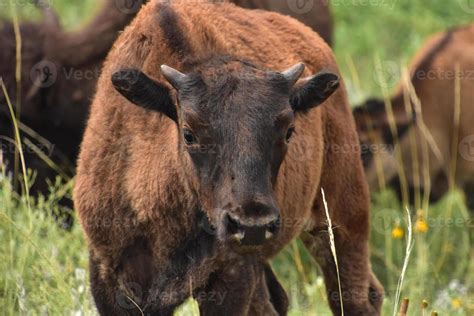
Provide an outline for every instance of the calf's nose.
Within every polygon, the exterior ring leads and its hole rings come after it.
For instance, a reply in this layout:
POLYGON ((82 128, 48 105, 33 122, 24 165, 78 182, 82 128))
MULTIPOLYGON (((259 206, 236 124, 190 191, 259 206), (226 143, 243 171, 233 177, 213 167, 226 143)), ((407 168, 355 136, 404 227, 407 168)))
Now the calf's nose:
POLYGON ((249 208, 240 207, 240 212, 236 211, 228 213, 225 220, 227 238, 238 241, 241 245, 248 246, 257 246, 262 244, 273 237, 278 233, 280 226, 280 218, 278 209, 270 206, 262 205, 258 206, 254 202, 251 207, 253 211, 249 213, 249 208))

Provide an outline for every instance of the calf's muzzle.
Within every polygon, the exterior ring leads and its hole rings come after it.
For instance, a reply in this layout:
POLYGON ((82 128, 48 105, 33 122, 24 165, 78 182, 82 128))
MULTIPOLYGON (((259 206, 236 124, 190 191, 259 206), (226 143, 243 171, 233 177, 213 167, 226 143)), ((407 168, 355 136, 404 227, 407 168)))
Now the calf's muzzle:
POLYGON ((228 211, 224 219, 225 231, 227 239, 236 241, 243 246, 258 246, 263 244, 268 240, 272 238, 278 233, 280 226, 280 218, 279 211, 275 206, 259 203, 252 202, 238 207, 232 210, 228 211))

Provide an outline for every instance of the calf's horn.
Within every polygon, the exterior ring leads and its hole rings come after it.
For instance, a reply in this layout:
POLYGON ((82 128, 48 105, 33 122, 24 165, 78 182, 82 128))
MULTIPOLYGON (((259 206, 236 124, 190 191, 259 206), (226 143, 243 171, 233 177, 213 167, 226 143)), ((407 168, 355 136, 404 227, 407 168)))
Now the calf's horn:
POLYGON ((295 65, 286 70, 281 73, 285 78, 287 80, 290 87, 293 87, 301 76, 304 70, 305 70, 305 66, 303 63, 299 63, 295 65))
POLYGON ((177 90, 179 90, 187 80, 187 75, 184 74, 173 68, 166 65, 162 65, 161 68, 163 75, 168 82, 177 90))

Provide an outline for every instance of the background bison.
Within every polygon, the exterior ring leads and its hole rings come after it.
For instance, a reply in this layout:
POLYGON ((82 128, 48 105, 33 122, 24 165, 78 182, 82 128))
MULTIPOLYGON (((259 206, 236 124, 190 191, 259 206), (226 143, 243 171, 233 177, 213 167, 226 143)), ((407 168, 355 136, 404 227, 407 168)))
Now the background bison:
MULTIPOLYGON (((322 187, 327 191, 339 252, 340 284, 344 298, 344 312, 350 315, 381 315, 382 289, 370 268, 368 246, 369 226, 369 199, 358 150, 341 154, 336 148, 350 146, 357 148, 357 137, 344 86, 338 87, 337 67, 330 49, 322 39, 298 21, 274 13, 245 10, 229 4, 214 4, 152 1, 141 12, 115 44, 105 63, 81 148, 74 197, 75 205, 89 242, 92 278, 91 287, 100 313, 104 315, 138 312, 167 314, 190 295, 197 296, 201 290, 229 295, 221 305, 201 300, 200 309, 204 315, 234 314, 243 316, 260 304, 259 279, 263 278, 261 266, 305 230, 305 244, 323 270, 330 305, 335 315, 342 313, 335 266, 329 247, 320 191, 322 187), (199 209, 216 229, 215 246, 202 250, 209 237, 200 237, 192 243, 200 246, 191 256, 182 250, 194 237, 199 209), (131 295, 138 308, 123 310, 116 294, 131 295), (299 147, 312 153, 305 157, 300 156, 299 147), (181 264, 188 257, 192 258, 190 266, 181 264), (167 268, 172 270, 172 278, 167 277, 167 268), (138 296, 134 290, 137 285, 141 290, 138 296), (308 69, 299 63, 303 59, 308 69)), ((276 306, 285 305, 271 292, 265 297, 276 306)))
POLYGON ((279 1, 265 0, 231 0, 236 4, 245 8, 252 9, 262 9, 288 15, 300 21, 311 28, 316 32, 330 45, 332 45, 333 37, 333 20, 330 10, 329 1, 325 0, 302 1, 296 0, 279 1))
POLYGON ((366 165, 366 172, 371 188, 376 189, 382 181, 396 185, 400 193, 409 188, 412 202, 419 201, 425 196, 437 201, 447 192, 450 186, 457 185, 465 190, 470 207, 474 206, 474 166, 471 142, 474 132, 471 113, 474 97, 474 24, 457 28, 435 35, 426 42, 414 59, 410 67, 411 82, 414 92, 402 81, 390 100, 394 121, 400 146, 393 151, 387 146, 394 146, 397 139, 392 135, 389 116, 383 100, 370 100, 364 106, 356 108, 354 112, 361 142, 364 149, 363 158, 366 165), (401 154, 402 162, 398 161, 395 150, 401 154), (403 179, 398 178, 400 168, 403 179), (378 150, 371 151, 374 144, 378 150), (381 169, 377 172, 377 162, 381 169))
MULTIPOLYGON (((121 30, 130 22, 134 15, 125 13, 120 10, 120 1, 103 1, 103 6, 95 18, 80 30, 73 32, 64 31, 59 24, 58 18, 49 7, 43 8, 44 20, 40 23, 28 23, 20 25, 21 46, 21 85, 18 91, 15 76, 17 62, 14 28, 11 23, 3 22, 0 31, 2 46, 0 53, 0 71, 9 96, 21 121, 21 136, 23 140, 26 166, 36 172, 30 193, 36 195, 40 193, 47 195, 49 183, 53 183, 58 174, 69 180, 74 175, 75 163, 91 100, 104 58, 121 30)), ((15 159, 15 149, 10 140, 14 139, 12 122, 3 92, 0 96, 0 140, 3 156, 3 160, 7 162, 7 173, 12 176, 18 168, 18 155, 15 159)), ((61 199, 61 204, 73 208, 68 197, 61 199)), ((66 217, 65 225, 69 226, 70 218, 66 217)))

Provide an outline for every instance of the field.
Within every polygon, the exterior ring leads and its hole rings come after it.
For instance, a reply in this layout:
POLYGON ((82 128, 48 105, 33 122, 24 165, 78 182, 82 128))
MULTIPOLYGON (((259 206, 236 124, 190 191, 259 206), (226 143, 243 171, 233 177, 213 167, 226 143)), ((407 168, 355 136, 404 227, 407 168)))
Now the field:
MULTIPOLYGON (((59 181, 51 186, 51 195, 36 200, 14 194, 2 168, 0 174, 0 315, 95 315, 94 306, 89 292, 86 244, 80 227, 76 224, 70 232, 59 227, 51 214, 58 210, 57 201, 64 196, 70 196, 70 184, 66 186, 59 181)), ((333 0, 332 6, 335 22, 335 52, 349 91, 351 101, 355 106, 369 96, 379 96, 386 93, 379 82, 376 70, 378 64, 389 88, 398 81, 399 68, 406 66, 411 57, 429 35, 456 25, 474 21, 474 4, 468 0, 433 0, 428 3, 422 0, 333 0)), ((441 201, 424 209, 409 205, 414 243, 401 289, 401 297, 408 297, 411 303, 409 315, 429 315, 434 309, 441 315, 474 315, 474 230, 473 213, 465 206, 463 194, 454 188, 441 201)), ((372 194, 372 230, 371 245, 373 269, 385 287, 384 315, 392 315, 398 283, 404 263, 409 232, 406 208, 390 190, 372 194)), ((297 240, 285 249, 272 263, 291 300, 291 315, 331 315, 326 303, 324 283, 319 269, 297 240)), ((61 16, 63 24, 67 29, 74 29, 86 22, 98 8, 97 1, 54 0, 54 6, 61 16)), ((18 1, 17 12, 21 19, 38 19, 39 15, 31 5, 24 5, 27 1, 18 1)), ((198 315, 195 302, 189 301, 176 315, 198 315)), ((9 16, 13 14, 7 0, 0 0, 0 16, 9 16)))

